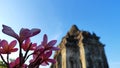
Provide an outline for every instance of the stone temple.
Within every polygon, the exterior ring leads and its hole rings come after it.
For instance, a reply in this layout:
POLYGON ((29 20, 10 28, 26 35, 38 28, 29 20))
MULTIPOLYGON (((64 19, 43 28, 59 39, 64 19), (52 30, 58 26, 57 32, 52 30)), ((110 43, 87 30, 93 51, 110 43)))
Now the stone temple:
POLYGON ((109 68, 107 60, 104 49, 104 44, 103 44, 99 41, 99 37, 94 33, 91 34, 90 32, 86 31, 79 30, 76 25, 73 25, 66 35, 67 36, 63 37, 61 43, 57 46, 61 49, 55 53, 54 58, 55 58, 57 62, 54 64, 52 64, 50 68, 109 68))

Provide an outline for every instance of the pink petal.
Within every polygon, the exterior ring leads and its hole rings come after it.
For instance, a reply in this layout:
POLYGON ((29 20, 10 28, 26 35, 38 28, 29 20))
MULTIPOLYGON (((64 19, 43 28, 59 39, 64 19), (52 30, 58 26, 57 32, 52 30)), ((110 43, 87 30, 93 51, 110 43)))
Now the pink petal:
POLYGON ((2 46, 4 50, 8 50, 8 42, 6 40, 2 40, 1 43, 2 46))
POLYGON ((13 48, 15 49, 11 49, 10 52, 15 52, 19 49, 17 48, 13 48))
POLYGON ((45 58, 49 58, 52 54, 52 50, 48 50, 44 52, 44 56, 45 58))
POLYGON ((0 54, 6 54, 5 49, 4 51, 1 47, 0 49, 0 54))
POLYGON ((50 62, 54 64, 55 63, 57 62, 53 59, 48 59, 48 62, 50 62))
POLYGON ((18 63, 19 65, 19 58, 19 57, 15 59, 17 60, 12 61, 10 64, 10 68, 12 68, 16 66, 18 63))
POLYGON ((37 45, 37 43, 33 43, 35 44, 32 44, 30 50, 35 50, 37 45))
POLYGON ((57 47, 52 47, 52 50, 56 50, 54 51, 59 50, 61 49, 57 47))
POLYGON ((42 30, 38 29, 35 28, 31 30, 32 35, 30 36, 34 36, 40 33, 41 31, 42 30))
POLYGON ((35 51, 40 51, 41 52, 46 48, 44 46, 40 45, 38 46, 37 46, 35 51))
POLYGON ((9 49, 10 49, 14 48, 17 42, 18 41, 14 40, 9 44, 9 49))
POLYGON ((27 51, 27 49, 25 45, 23 43, 22 48, 24 51, 27 51))
POLYGON ((24 51, 28 50, 27 49, 25 44, 23 42, 22 46, 21 46, 24 51))
POLYGON ((42 45, 46 45, 48 40, 47 36, 48 35, 44 34, 42 45))
POLYGON ((19 56, 15 61, 16 64, 19 64, 20 60, 19 56))
POLYGON ((32 47, 36 47, 37 45, 37 43, 33 43, 32 46, 32 47))
POLYGON ((40 65, 45 66, 49 64, 44 62, 40 65))
POLYGON ((58 40, 53 40, 49 42, 48 45, 51 46, 55 45, 57 41, 58 40))
POLYGON ((22 45, 23 50, 26 51, 28 48, 30 44, 30 39, 28 39, 30 38, 26 39, 24 43, 22 45))
POLYGON ((20 34, 20 40, 23 41, 31 36, 31 33, 29 29, 23 28, 20 30, 19 36, 20 34))
POLYGON ((31 38, 29 38, 25 40, 25 45, 29 45, 31 40, 29 39, 31 38))
MULTIPOLYGON (((16 68, 16 67, 20 62, 20 58, 18 57, 17 59, 13 61, 9 64, 10 66, 10 68, 16 68)), ((27 68, 27 64, 23 64, 22 67, 23 68, 27 68)))
POLYGON ((3 26, 2 32, 8 35, 18 39, 19 37, 14 31, 12 28, 5 25, 1 25, 3 26))
POLYGON ((10 65, 10 68, 12 68, 16 65, 15 62, 12 62, 8 65, 10 65))

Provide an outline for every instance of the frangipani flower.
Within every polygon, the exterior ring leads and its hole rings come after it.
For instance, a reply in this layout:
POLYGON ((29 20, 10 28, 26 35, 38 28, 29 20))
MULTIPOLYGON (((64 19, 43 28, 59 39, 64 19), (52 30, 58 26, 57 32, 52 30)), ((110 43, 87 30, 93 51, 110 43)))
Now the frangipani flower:
POLYGON ((30 38, 26 39, 24 43, 22 43, 22 49, 25 51, 27 51, 28 47, 29 49, 30 50, 35 50, 37 45, 37 43, 31 43, 30 39, 28 39, 30 38), (30 45, 30 49, 29 47, 30 45))
MULTIPOLYGON (((50 42, 48 42, 48 38, 46 34, 45 33, 43 38, 43 42, 41 43, 41 46, 43 46, 45 49, 49 49, 49 50, 59 50, 59 48, 58 47, 53 47, 56 44, 57 40, 51 40, 50 42), (47 42, 48 42, 48 43, 47 42)), ((38 47, 39 47, 39 46, 38 47)))
POLYGON ((41 65, 46 66, 44 65, 49 65, 49 63, 47 62, 53 63, 57 62, 53 59, 50 59, 51 54, 52 56, 52 51, 50 50, 51 51, 47 50, 49 51, 45 51, 43 55, 42 53, 42 60, 43 60, 41 64, 41 65))
POLYGON ((57 41, 55 40, 53 40, 47 43, 47 39, 48 40, 46 33, 43 38, 43 39, 42 43, 38 46, 36 48, 34 51, 34 55, 35 53, 39 54, 43 52, 43 53, 48 50, 50 51, 51 49, 51 51, 54 50, 59 50, 59 48, 57 47, 53 47, 53 45, 55 45, 57 41))
POLYGON ((2 40, 0 43, 1 44, 0 53, 3 54, 10 54, 11 52, 15 52, 19 49, 18 48, 14 48, 17 42, 18 41, 14 40, 9 44, 8 43, 6 40, 2 40))
POLYGON ((59 48, 55 47, 52 46, 56 44, 55 43, 58 41, 54 40, 53 40, 49 42, 48 41, 47 35, 45 34, 43 38, 43 40, 41 44, 42 45, 37 46, 33 54, 33 59, 29 62, 32 63, 32 62, 35 63, 35 62, 38 63, 37 65, 48 65, 49 63, 48 62, 54 63, 57 62, 53 59, 50 59, 50 57, 52 54, 52 50, 59 50, 59 48), (47 44, 47 42, 48 42, 48 43, 47 44), (40 62, 40 60, 41 60, 41 61, 40 62), (38 62, 39 60, 39 63, 38 62))
POLYGON ((44 52, 42 55, 40 55, 39 57, 38 56, 39 54, 33 54, 33 59, 29 61, 34 63, 34 62, 37 62, 37 65, 42 65, 43 66, 49 65, 49 63, 48 62, 50 62, 50 63, 55 63, 56 61, 54 59, 50 59, 51 54, 52 55, 52 51, 51 50, 50 51, 49 50, 44 52), (37 58, 38 58, 38 59, 37 58), (37 59, 37 60, 36 59, 37 59), (38 62, 39 62, 39 63, 38 62))
POLYGON ((10 68, 20 68, 18 67, 23 68, 27 68, 27 64, 23 64, 22 67, 19 66, 20 60, 19 56, 17 59, 13 61, 9 64, 10 66, 10 68))
POLYGON ((21 42, 22 42, 26 39, 30 37, 34 36, 40 33, 41 30, 40 29, 36 29, 36 28, 30 30, 26 28, 22 28, 20 31, 19 35, 15 33, 13 29, 11 27, 4 25, 3 26, 2 32, 6 34, 15 38, 21 42))
POLYGON ((8 44, 9 43, 5 40, 0 40, 0 54, 1 58, 5 64, 6 64, 8 68, 39 68, 39 65, 44 65, 44 66, 49 64, 50 63, 48 62, 53 63, 57 62, 55 60, 50 58, 51 54, 52 56, 52 51, 60 50, 59 49, 59 48, 53 46, 55 45, 57 41, 55 40, 51 40, 53 41, 48 42, 48 39, 46 34, 44 35, 42 43, 41 43, 38 47, 36 43, 32 43, 30 40, 30 37, 34 36, 40 33, 41 30, 40 29, 36 29, 36 28, 30 30, 26 28, 22 28, 19 33, 20 34, 15 33, 13 29, 11 27, 4 25, 2 25, 3 27, 2 31, 3 33, 15 38, 17 41, 16 40, 13 40, 13 41, 8 44), (14 48, 17 43, 17 42, 18 40, 19 46, 19 56, 17 59, 11 62, 9 60, 9 56, 11 53, 12 52, 16 52, 18 49, 18 48, 14 48), (27 61, 27 60, 32 54, 33 58, 34 59, 30 60, 30 64, 28 65, 24 63, 27 61), (6 61, 2 55, 3 54, 7 54, 6 61), (33 50, 33 53, 30 53, 29 55, 29 50, 33 50), (27 52, 23 53, 23 50, 27 52))

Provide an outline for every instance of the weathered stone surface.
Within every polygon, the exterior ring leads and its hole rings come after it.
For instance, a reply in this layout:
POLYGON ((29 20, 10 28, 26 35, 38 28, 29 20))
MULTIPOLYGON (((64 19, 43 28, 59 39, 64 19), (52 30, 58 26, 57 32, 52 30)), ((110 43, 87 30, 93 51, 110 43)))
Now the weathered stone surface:
POLYGON ((61 50, 60 50, 56 52, 54 57, 57 61, 57 63, 52 65, 51 64, 51 68, 109 68, 108 65, 104 50, 104 45, 99 41, 99 37, 95 35, 97 34, 94 33, 92 34, 86 31, 81 31, 75 26, 77 25, 73 25, 72 27, 65 37, 64 36, 61 42, 58 46, 61 50))

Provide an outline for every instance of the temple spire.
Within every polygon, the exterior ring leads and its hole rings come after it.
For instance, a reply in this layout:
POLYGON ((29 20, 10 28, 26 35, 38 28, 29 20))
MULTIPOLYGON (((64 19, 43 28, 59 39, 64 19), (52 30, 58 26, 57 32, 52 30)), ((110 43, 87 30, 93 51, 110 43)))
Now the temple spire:
POLYGON ((69 34, 72 35, 76 34, 79 30, 76 25, 72 25, 72 26, 69 31, 69 34))

